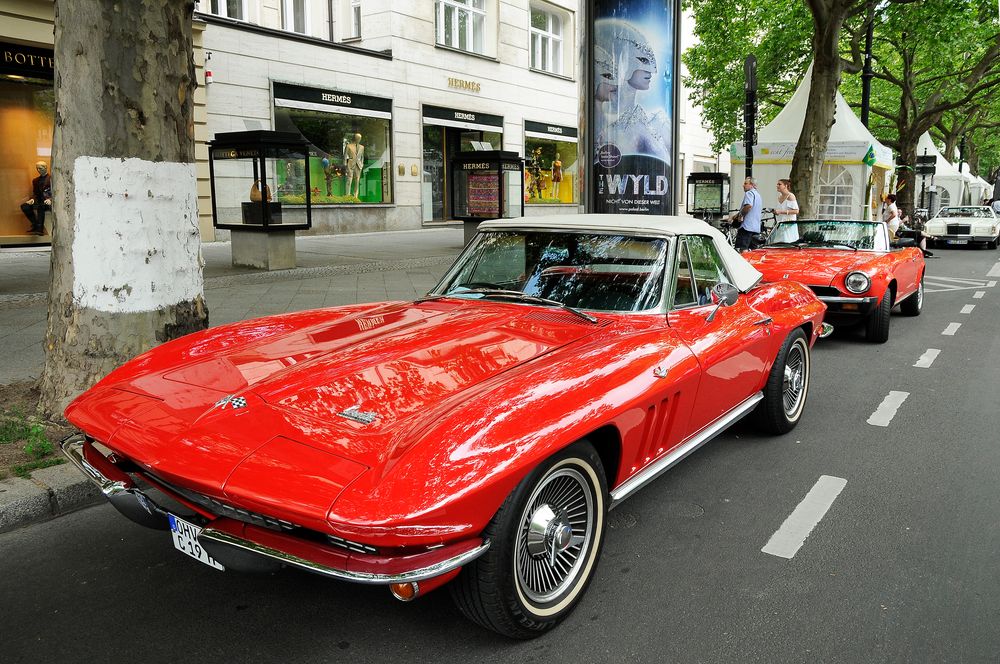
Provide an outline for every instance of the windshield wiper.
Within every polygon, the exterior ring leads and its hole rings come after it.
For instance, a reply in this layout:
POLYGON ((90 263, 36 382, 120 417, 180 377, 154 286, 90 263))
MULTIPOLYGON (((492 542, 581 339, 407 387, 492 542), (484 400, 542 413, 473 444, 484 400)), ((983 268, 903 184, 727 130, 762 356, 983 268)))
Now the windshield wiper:
POLYGON ((561 308, 593 324, 598 323, 598 319, 580 310, 560 302, 527 294, 520 291, 502 289, 480 288, 475 288, 445 293, 427 297, 416 300, 419 302, 468 294, 478 294, 487 297, 504 297, 522 300, 561 308))
POLYGON ((802 246, 802 243, 786 242, 775 242, 771 243, 767 243, 766 247, 793 247, 801 250, 802 246))
POLYGON ((817 241, 809 242, 808 245, 813 246, 818 246, 841 247, 855 251, 859 250, 856 246, 849 244, 826 240, 821 241, 817 241))

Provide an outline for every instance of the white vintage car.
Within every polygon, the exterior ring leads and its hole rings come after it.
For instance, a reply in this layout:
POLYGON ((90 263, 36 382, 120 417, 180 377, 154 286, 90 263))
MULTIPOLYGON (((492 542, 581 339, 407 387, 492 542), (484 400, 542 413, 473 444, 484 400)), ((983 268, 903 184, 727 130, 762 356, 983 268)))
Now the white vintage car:
POLYGON ((992 249, 996 249, 1000 240, 1000 219, 989 206, 956 206, 942 208, 935 217, 927 222, 925 232, 936 237, 938 242, 950 245, 983 244, 992 249))

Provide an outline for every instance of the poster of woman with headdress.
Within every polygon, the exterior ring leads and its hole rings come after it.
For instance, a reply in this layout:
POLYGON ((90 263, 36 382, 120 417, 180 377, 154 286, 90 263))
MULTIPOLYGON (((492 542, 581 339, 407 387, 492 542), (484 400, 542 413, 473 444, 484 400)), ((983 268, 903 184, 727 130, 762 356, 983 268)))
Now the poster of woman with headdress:
POLYGON ((672 169, 675 147, 674 111, 676 92, 676 0, 593 0, 593 33, 592 114, 594 211, 646 214, 672 214, 673 187, 672 169))

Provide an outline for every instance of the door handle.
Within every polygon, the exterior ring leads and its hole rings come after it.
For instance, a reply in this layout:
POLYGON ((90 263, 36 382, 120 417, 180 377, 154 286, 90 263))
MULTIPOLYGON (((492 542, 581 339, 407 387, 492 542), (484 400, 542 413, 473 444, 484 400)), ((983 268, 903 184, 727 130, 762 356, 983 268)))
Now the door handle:
POLYGON ((770 317, 765 317, 753 323, 754 326, 768 325, 772 323, 773 319, 770 317))

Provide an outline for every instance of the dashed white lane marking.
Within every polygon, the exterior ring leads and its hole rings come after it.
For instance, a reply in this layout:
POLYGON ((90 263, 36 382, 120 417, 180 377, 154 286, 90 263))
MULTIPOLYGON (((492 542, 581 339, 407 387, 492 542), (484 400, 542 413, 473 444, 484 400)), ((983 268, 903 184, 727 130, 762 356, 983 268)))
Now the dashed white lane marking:
POLYGON ((909 392, 894 391, 890 391, 872 415, 868 418, 867 423, 874 426, 878 426, 887 427, 896 414, 899 408, 909 395, 909 392))
POLYGON ((976 305, 968 304, 970 305, 964 305, 960 313, 963 314, 970 314, 974 310, 976 305))
POLYGON ((949 324, 942 333, 942 335, 950 336, 954 336, 958 330, 962 325, 959 323, 949 323, 949 324))
POLYGON ((988 277, 1000 277, 1000 262, 997 262, 986 275, 988 277))
POLYGON ((823 475, 816 483, 776 532, 770 538, 761 551, 768 554, 788 559, 793 558, 806 539, 830 508, 847 483, 845 479, 823 475))
POLYGON ((985 291, 976 291, 973 295, 973 299, 981 299, 985 296, 985 291))
POLYGON ((935 349, 931 348, 924 353, 913 366, 920 368, 929 368, 940 353, 940 349, 935 349))

